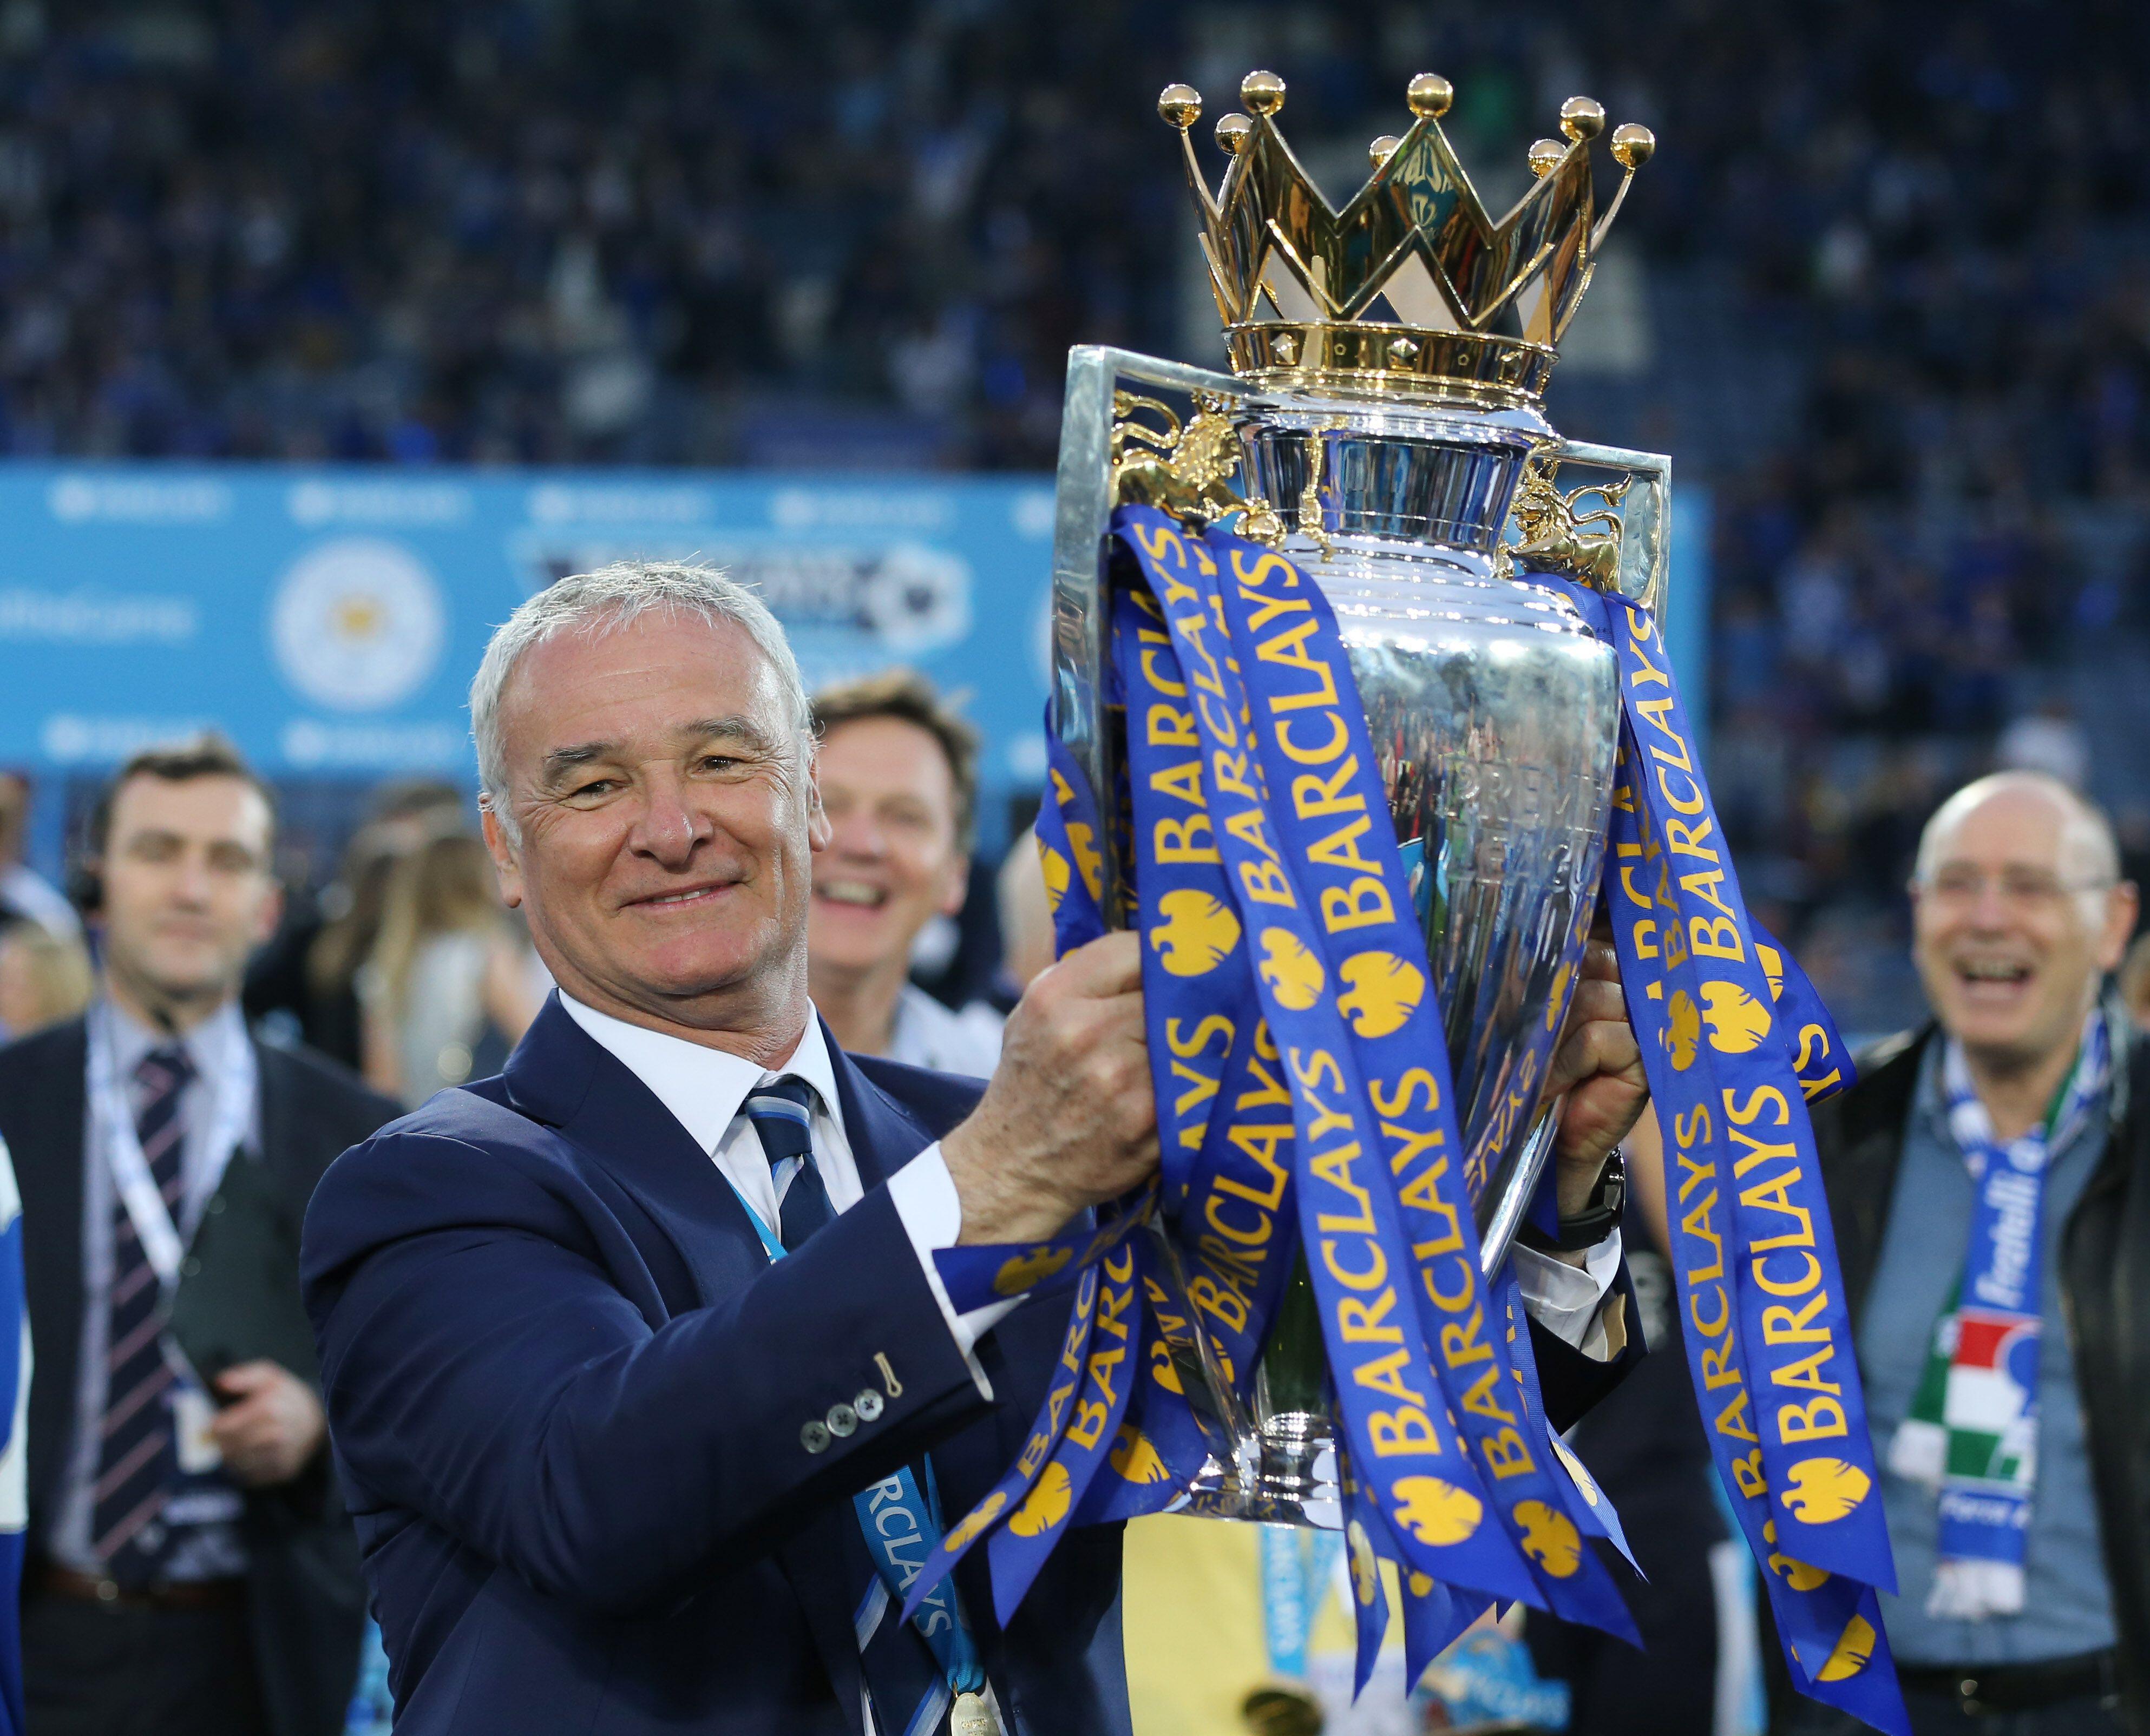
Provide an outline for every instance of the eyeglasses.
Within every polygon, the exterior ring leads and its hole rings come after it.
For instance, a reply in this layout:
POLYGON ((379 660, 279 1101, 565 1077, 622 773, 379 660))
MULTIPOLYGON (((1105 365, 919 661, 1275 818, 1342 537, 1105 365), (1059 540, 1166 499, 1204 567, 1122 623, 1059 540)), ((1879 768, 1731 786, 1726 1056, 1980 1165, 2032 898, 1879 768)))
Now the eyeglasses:
POLYGON ((2107 891, 2115 883, 2107 878, 2067 881, 2048 870, 2009 867, 1993 875, 1966 864, 1949 864, 1922 880, 1914 879, 1911 888, 1949 906, 1963 907, 1979 903, 1990 884, 1996 890, 2001 904, 2013 911, 2031 913, 2050 908, 2062 898, 2077 893, 2107 891))

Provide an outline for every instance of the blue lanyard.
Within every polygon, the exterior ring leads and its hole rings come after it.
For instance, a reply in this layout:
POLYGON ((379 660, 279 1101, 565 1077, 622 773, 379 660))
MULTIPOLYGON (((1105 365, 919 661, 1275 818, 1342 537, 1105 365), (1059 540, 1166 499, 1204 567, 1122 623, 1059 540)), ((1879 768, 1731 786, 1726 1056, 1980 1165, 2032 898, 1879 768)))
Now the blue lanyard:
MULTIPOLYGON (((946 1533, 931 1460, 926 1461, 927 1488, 922 1494, 908 1466, 854 1496, 855 1509, 877 1574, 891 1595, 892 1610, 900 1612, 911 1583, 940 1546, 946 1533)), ((921 1603, 912 1619, 955 1694, 982 1693, 987 1678, 951 1579, 945 1579, 921 1603)), ((773 1266, 789 1250, 728 1175, 725 1179, 752 1223, 773 1266)))

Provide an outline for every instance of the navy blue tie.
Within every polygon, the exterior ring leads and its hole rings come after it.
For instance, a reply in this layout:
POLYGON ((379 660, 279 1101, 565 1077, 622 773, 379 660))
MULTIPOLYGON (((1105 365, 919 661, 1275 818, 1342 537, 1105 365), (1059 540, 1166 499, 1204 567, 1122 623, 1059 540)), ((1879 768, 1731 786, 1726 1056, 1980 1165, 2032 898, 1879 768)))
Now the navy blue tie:
MULTIPOLYGON (((164 1529, 157 1522, 178 1477, 179 1465, 167 1395, 174 1374, 162 1346, 161 1296, 154 1271, 124 1203, 115 1202, 104 1407, 92 1518, 93 1547, 112 1580, 135 1588, 152 1581, 160 1565, 164 1529)), ((136 1132, 144 1160, 169 1210, 177 1217, 183 1193, 181 1095, 195 1072, 184 1049, 174 1045, 152 1050, 136 1068, 136 1132)))
MULTIPOLYGON (((859 1611, 863 1669, 874 1705, 878 1736, 927 1736, 945 1728, 950 1692, 929 1648, 913 1627, 901 1621, 899 1604, 880 1593, 878 1579, 868 1565, 859 1611)), ((755 1127, 771 1168, 780 1201, 780 1237, 785 1251, 795 1250, 835 1215, 826 1189, 812 1156, 811 1118, 818 1094, 805 1080, 789 1075, 754 1090, 742 1109, 755 1127)))
POLYGON ((780 1236, 786 1251, 795 1249, 835 1216, 825 1185, 813 1159, 810 1123, 817 1094, 809 1084, 795 1076, 788 1075, 759 1088, 745 1099, 744 1111, 755 1128, 771 1170, 780 1203, 780 1236))

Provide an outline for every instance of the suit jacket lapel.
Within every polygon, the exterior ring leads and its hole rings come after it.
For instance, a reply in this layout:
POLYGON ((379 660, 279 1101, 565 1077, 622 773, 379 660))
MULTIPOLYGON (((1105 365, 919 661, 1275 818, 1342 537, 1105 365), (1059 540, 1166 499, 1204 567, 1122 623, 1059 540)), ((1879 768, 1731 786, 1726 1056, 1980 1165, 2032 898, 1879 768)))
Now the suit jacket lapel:
MULTIPOLYGON (((504 1074, 511 1103, 522 1114, 555 1128, 601 1163, 631 1193, 671 1241, 691 1275, 694 1306, 708 1306, 754 1280, 768 1257, 742 1202, 711 1159, 640 1081, 551 998, 511 1057, 504 1074)), ((776 1547, 775 1553, 798 1598, 845 1719, 860 1730, 862 1674, 853 1618, 856 1596, 865 1586, 847 1583, 864 1552, 849 1506, 831 1507, 776 1547)), ((847 1108, 845 1125, 858 1155, 857 1137, 847 1108)), ((840 1081, 845 1064, 830 1042, 840 1081)))
POLYGON ((510 1058, 503 1075, 512 1105, 531 1118, 553 1127, 601 1164, 655 1221, 682 1258, 695 1293, 691 1306, 706 1306, 749 1281, 766 1260, 760 1240, 742 1203, 713 1160, 633 1074, 574 1022, 554 997, 549 999, 510 1058))

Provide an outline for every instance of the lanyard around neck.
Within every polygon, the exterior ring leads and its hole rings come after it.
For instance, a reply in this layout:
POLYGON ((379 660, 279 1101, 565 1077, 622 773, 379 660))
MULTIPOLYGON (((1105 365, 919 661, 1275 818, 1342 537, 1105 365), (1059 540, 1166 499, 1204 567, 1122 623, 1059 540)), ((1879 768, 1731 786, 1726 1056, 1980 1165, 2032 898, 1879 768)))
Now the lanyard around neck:
MULTIPOLYGON (((889 1593, 891 1612, 899 1611, 924 1556, 940 1545, 945 1532, 929 1459, 926 1462, 928 1487, 921 1492, 910 1467, 901 1467, 880 1483, 855 1497, 855 1507, 876 1573, 889 1593), (905 1557, 899 1547, 911 1539, 923 1545, 916 1559, 905 1557), (892 1532, 881 1514, 900 1520, 892 1532)), ((946 1583, 922 1606, 914 1623, 954 1694, 976 1694, 983 1689, 986 1678, 977 1646, 951 1583, 946 1583)), ((788 1254, 780 1238, 729 1175, 724 1176, 754 1227, 772 1266, 788 1254)), ((802 1165, 815 1164, 810 1151, 801 1158, 802 1165)))
MULTIPOLYGON (((101 1004, 90 1017, 87 1082, 93 1150, 100 1153, 152 1270, 167 1293, 178 1283, 186 1241, 144 1156, 118 1062, 117 1015, 101 1004)), ((201 1192, 213 1191, 233 1152, 245 1141, 251 1124, 256 1087, 256 1068, 250 1041, 240 1040, 212 1081, 212 1108, 204 1151, 206 1171, 196 1185, 201 1192)))

